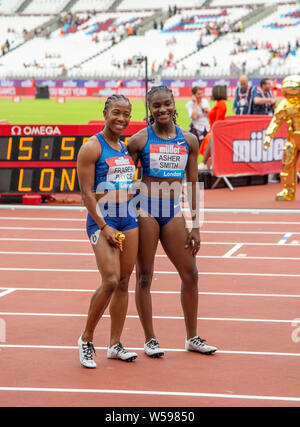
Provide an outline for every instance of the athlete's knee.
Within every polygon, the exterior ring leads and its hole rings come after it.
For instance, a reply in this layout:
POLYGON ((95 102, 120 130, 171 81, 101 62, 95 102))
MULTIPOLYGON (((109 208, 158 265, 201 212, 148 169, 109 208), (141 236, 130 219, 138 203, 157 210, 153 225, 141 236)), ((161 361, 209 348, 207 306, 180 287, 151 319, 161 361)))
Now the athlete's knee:
POLYGON ((150 288, 151 286, 153 274, 153 271, 151 270, 147 271, 143 271, 138 273, 140 274, 137 275, 137 285, 140 289, 144 290, 150 288))
POLYGON ((103 291, 108 294, 112 294, 118 286, 119 284, 119 279, 117 275, 113 274, 112 274, 108 276, 103 280, 102 287, 103 291))
POLYGON ((188 269, 187 269, 180 274, 182 281, 185 286, 196 287, 197 287, 198 283, 198 271, 196 267, 192 267, 188 269))
POLYGON ((130 280, 130 274, 122 276, 119 282, 118 286, 118 290, 122 292, 128 292, 129 278, 130 280))

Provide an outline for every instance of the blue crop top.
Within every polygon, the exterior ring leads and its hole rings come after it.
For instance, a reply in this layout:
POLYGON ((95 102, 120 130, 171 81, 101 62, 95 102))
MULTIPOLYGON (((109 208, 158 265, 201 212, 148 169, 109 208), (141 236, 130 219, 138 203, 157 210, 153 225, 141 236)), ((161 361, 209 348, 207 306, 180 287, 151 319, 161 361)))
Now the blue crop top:
POLYGON ((102 135, 99 133, 94 136, 96 136, 101 146, 102 151, 100 157, 95 165, 95 181, 93 189, 93 192, 101 192, 105 190, 128 189, 130 188, 135 175, 136 168, 132 159, 127 150, 125 145, 121 142, 120 143, 122 147, 120 151, 113 149, 106 141, 102 135))
POLYGON ((155 133, 152 126, 148 126, 147 131, 148 136, 147 141, 141 153, 141 163, 143 170, 143 176, 147 177, 148 176, 163 178, 183 178, 188 159, 189 151, 189 146, 180 128, 175 124, 177 134, 175 138, 171 140, 160 139, 155 133))

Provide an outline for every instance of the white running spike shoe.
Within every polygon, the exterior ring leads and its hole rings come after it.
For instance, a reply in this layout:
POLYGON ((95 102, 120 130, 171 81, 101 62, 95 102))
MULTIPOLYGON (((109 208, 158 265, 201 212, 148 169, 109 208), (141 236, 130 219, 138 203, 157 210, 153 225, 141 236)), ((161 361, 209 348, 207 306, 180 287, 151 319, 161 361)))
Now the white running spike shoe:
POLYGON ((97 366, 96 362, 93 359, 93 353, 96 353, 95 349, 92 342, 83 342, 82 339, 82 335, 78 340, 79 352, 79 356, 80 362, 84 367, 89 368, 96 368, 97 366))
POLYGON ((153 338, 148 341, 148 342, 144 344, 144 350, 147 356, 154 358, 158 358, 164 355, 164 351, 160 348, 158 341, 155 339, 153 338))
POLYGON ((107 354, 107 358, 115 359, 119 359, 124 361, 131 362, 135 360, 138 356, 136 353, 127 351, 122 345, 121 343, 118 343, 111 347, 108 347, 107 354))
POLYGON ((197 352, 205 354, 211 354, 215 352, 216 352, 217 348, 206 344, 205 343, 206 340, 202 339, 198 336, 196 336, 187 340, 186 341, 185 346, 186 350, 191 351, 197 352))

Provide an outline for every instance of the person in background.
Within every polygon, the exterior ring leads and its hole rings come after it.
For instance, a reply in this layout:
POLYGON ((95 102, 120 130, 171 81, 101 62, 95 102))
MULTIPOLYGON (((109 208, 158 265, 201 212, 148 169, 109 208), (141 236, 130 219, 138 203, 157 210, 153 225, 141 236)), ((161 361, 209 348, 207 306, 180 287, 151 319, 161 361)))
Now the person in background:
POLYGON ((252 114, 259 115, 273 115, 275 106, 276 105, 276 101, 271 92, 271 82, 269 78, 263 78, 260 82, 260 86, 254 88, 253 93, 253 99, 252 114))
MULTIPOLYGON (((226 86, 215 85, 212 90, 212 99, 217 101, 214 107, 210 110, 208 116, 209 116, 210 130, 214 123, 219 120, 224 120, 226 115, 227 109, 226 98, 227 100, 227 90, 226 86)), ((204 169, 211 168, 211 130, 204 139, 200 149, 199 154, 203 154, 203 164, 198 166, 200 170, 202 165, 204 169)))
POLYGON ((209 103, 207 99, 203 98, 203 88, 196 86, 192 88, 192 100, 188 101, 186 105, 187 114, 191 120, 190 129, 188 130, 197 137, 200 148, 202 142, 205 136, 208 132, 210 128, 208 117, 210 107, 209 103))
POLYGON ((233 108, 236 115, 246 115, 251 114, 252 105, 253 99, 253 87, 249 85, 247 76, 243 75, 242 75, 239 80, 239 84, 237 88, 236 88, 233 108))

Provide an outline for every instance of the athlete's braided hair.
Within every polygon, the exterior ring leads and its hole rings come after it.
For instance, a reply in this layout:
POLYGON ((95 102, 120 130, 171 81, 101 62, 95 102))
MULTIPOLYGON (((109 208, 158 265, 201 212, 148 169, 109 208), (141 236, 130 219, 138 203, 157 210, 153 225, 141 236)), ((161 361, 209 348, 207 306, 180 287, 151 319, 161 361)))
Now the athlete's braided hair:
MULTIPOLYGON (((159 85, 161 86, 156 86, 152 87, 150 91, 147 94, 147 96, 148 106, 154 94, 155 94, 159 92, 165 92, 171 95, 172 100, 174 103, 175 106, 175 101, 173 93, 171 89, 164 85, 159 85)), ((178 115, 176 108, 173 116, 173 120, 174 124, 176 124, 176 120, 178 115)), ((154 123, 154 119, 152 115, 150 115, 149 119, 149 123, 150 125, 154 123)))
POLYGON ((123 101, 127 102, 130 106, 131 109, 131 105, 130 100, 123 95, 114 94, 107 98, 105 105, 104 110, 108 111, 110 109, 111 105, 112 104, 116 101, 123 101))

